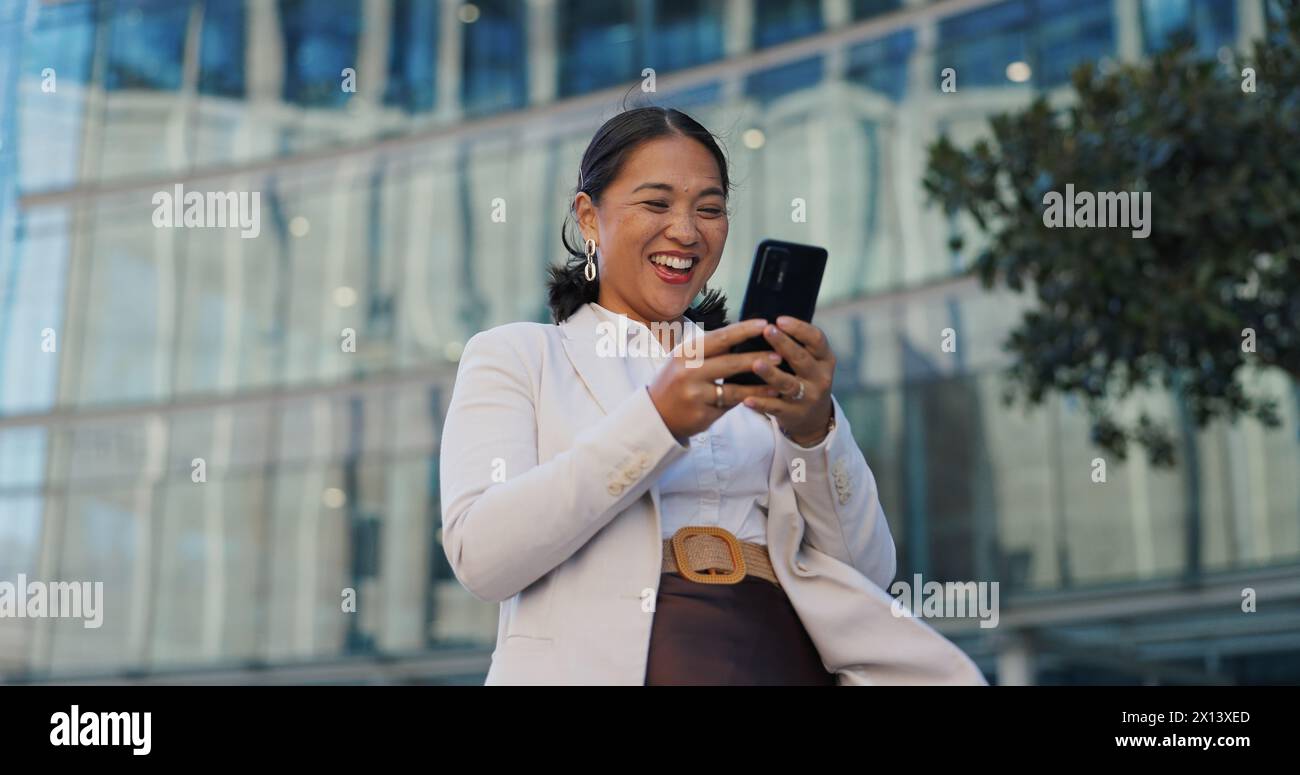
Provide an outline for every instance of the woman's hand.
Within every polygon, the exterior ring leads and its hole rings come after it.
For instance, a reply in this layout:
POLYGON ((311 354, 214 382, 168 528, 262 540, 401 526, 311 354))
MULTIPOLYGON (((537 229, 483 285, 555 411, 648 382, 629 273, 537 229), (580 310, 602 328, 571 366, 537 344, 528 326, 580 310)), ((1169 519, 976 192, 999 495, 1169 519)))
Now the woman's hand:
POLYGON ((689 359, 680 353, 661 369, 649 389, 652 400, 671 433, 680 441, 703 431, 726 412, 747 398, 776 397, 776 388, 761 385, 723 384, 721 406, 717 405, 717 388, 715 380, 746 371, 755 371, 758 364, 773 363, 770 359, 780 357, 770 353, 729 353, 731 347, 759 335, 767 323, 763 319, 752 319, 735 323, 703 334, 699 343, 701 360, 689 359))
POLYGON ((791 366, 796 374, 792 375, 778 368, 776 364, 765 364, 755 370, 767 383, 780 391, 777 397, 757 396, 743 400, 747 406, 775 417, 781 429, 798 444, 811 447, 825 438, 833 409, 831 391, 835 358, 824 332, 810 323, 786 316, 779 316, 776 325, 765 327, 763 336, 791 366), (800 380, 803 384, 804 394, 797 400, 792 400, 800 389, 800 380))

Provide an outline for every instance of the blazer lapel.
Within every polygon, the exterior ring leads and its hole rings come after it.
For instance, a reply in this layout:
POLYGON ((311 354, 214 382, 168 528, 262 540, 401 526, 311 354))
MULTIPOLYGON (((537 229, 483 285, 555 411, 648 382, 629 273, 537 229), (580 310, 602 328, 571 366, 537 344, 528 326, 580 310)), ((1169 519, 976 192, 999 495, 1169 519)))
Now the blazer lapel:
MULTIPOLYGON (((602 356, 598 351, 599 338, 603 331, 597 328, 602 319, 588 304, 584 304, 560 325, 564 335, 562 341, 567 356, 603 414, 607 415, 636 388, 621 358, 602 356)), ((660 490, 657 478, 649 490, 654 505, 656 528, 660 525, 660 490)), ((615 331, 613 336, 619 336, 621 332, 615 331)))
POLYGON ((597 327, 601 320, 589 304, 584 304, 560 325, 564 333, 563 345, 566 353, 583 382, 595 398, 597 404, 604 414, 609 414, 617 404, 624 400, 634 387, 625 366, 619 358, 604 357, 597 351, 601 332, 597 327))

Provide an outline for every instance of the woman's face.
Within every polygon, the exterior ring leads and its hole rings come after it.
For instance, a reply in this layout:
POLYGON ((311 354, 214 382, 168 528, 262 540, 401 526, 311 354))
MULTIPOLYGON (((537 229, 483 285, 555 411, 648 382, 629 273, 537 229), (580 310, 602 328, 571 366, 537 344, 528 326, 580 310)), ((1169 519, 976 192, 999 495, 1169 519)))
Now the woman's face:
POLYGON ((716 270, 726 241, 729 224, 719 167, 710 152, 699 142, 676 134, 641 143, 626 159, 618 176, 605 188, 598 208, 586 193, 579 193, 574 203, 583 238, 595 238, 598 247, 599 305, 644 323, 677 320, 716 270), (690 261, 688 270, 673 269, 650 260, 664 254, 690 261))

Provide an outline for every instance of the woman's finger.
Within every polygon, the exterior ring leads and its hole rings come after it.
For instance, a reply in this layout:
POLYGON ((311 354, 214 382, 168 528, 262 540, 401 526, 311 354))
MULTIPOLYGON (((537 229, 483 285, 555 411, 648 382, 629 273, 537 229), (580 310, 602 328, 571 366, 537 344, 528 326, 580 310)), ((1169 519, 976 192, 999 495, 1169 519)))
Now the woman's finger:
POLYGON ((705 381, 710 383, 719 378, 726 378, 736 374, 751 372, 755 361, 768 358, 770 354, 766 352, 754 353, 729 353, 705 359, 696 364, 688 361, 684 366, 685 370, 691 374, 691 378, 705 381))
POLYGON ((798 391, 799 378, 782 370, 776 364, 764 359, 758 361, 753 368, 754 372, 767 383, 783 393, 793 394, 798 391))
POLYGON ((807 377, 815 376, 813 372, 816 366, 816 359, 811 353, 797 341, 774 326, 769 325, 764 330, 764 338, 773 346, 774 350, 784 358, 798 374, 807 377))
MULTIPOLYGON (((778 396, 778 389, 767 385, 744 385, 728 383, 723 383, 723 403, 726 408, 731 408, 741 403, 748 398, 773 398, 778 396)), ((716 388, 712 388, 715 396, 716 396, 716 388)))
POLYGON ((702 358, 706 359, 726 353, 734 346, 750 339, 760 336, 767 322, 761 319, 748 319, 705 333, 702 338, 697 355, 702 358))
POLYGON ((807 322, 788 316, 779 316, 775 322, 778 329, 790 335, 803 345, 817 360, 825 360, 831 353, 828 339, 821 329, 807 322))
POLYGON ((793 407, 791 404, 777 397, 751 397, 743 400, 741 403, 748 407, 760 412, 773 415, 779 418, 785 418, 793 407))

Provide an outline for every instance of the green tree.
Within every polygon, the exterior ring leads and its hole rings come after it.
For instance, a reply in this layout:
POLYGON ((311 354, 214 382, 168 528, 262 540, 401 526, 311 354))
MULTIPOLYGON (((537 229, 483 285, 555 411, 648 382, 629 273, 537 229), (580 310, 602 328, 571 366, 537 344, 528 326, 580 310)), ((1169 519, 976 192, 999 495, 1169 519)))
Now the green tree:
POLYGON ((1116 419, 1113 402, 1143 388, 1164 386, 1182 401, 1199 428, 1214 420, 1253 416, 1271 428, 1279 425, 1276 396, 1256 395, 1242 383, 1251 368, 1278 368, 1300 381, 1300 0, 1281 0, 1274 28, 1244 60, 1230 65, 1203 57, 1185 40, 1144 62, 1103 71, 1088 63, 1072 72, 1073 96, 1064 107, 1056 107, 1042 94, 1022 111, 991 118, 991 136, 962 151, 945 137, 932 144, 924 184, 930 202, 972 217, 983 238, 972 267, 987 288, 996 284, 1036 296, 1004 345, 1013 357, 1005 400, 1037 405, 1050 393, 1079 396, 1090 413, 1093 441, 1123 460, 1130 442, 1142 445, 1156 466, 1174 463, 1173 436, 1165 423, 1143 411, 1131 424, 1116 419), (1149 236, 1136 239, 1128 228, 1047 228, 1044 219, 1047 192, 1064 192, 1068 183, 1078 192, 1150 192, 1149 236))

